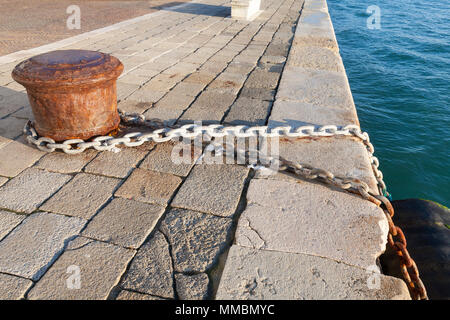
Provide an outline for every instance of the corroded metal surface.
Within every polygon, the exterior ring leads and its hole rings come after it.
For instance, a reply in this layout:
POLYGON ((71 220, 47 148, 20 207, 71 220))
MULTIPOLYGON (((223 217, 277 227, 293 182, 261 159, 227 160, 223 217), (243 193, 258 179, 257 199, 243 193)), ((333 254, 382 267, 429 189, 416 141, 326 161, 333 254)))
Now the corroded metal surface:
POLYGON ((116 80, 123 70, 123 64, 116 58, 100 52, 83 50, 58 50, 33 57, 17 65, 12 73, 12 78, 26 87, 28 95, 35 119, 35 128, 40 135, 48 137, 58 141, 69 139, 86 139, 98 135, 104 135, 118 127, 120 120, 117 110, 116 80))

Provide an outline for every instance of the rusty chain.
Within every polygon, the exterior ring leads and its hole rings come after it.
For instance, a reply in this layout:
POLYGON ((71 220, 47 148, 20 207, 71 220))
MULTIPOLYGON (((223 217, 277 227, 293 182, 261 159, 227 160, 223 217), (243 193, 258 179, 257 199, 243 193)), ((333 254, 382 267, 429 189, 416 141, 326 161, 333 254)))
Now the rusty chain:
MULTIPOLYGON (((379 169, 379 160, 373 155, 374 148, 367 133, 362 131, 357 125, 338 126, 334 125, 327 125, 316 128, 315 126, 302 126, 295 129, 289 126, 283 126, 272 128, 265 126, 250 127, 246 126, 225 126, 217 124, 205 126, 194 124, 189 124, 178 127, 169 127, 158 121, 148 120, 141 114, 128 114, 120 112, 121 120, 124 125, 142 126, 159 128, 149 133, 135 132, 128 133, 121 137, 105 136, 100 136, 88 141, 80 139, 71 139, 57 144, 53 139, 39 136, 33 126, 32 122, 28 121, 24 128, 24 133, 28 142, 43 151, 50 152, 60 150, 68 154, 79 154, 90 148, 100 151, 120 151, 117 146, 135 147, 149 141, 160 143, 181 137, 191 139, 201 136, 207 136, 209 140, 213 138, 222 138, 228 135, 232 135, 237 138, 247 138, 257 136, 267 138, 279 137, 302 138, 341 136, 352 136, 360 139, 366 147, 377 184, 378 192, 373 192, 366 183, 356 178, 335 175, 329 171, 304 164, 287 160, 280 157, 268 157, 258 150, 254 149, 236 149, 232 144, 208 142, 216 152, 221 152, 225 155, 235 155, 244 161, 257 155, 259 159, 264 159, 260 166, 268 168, 276 164, 280 171, 284 171, 308 180, 317 180, 322 182, 356 194, 382 208, 389 225, 388 242, 399 258, 401 271, 412 298, 416 300, 428 299, 425 287, 420 278, 417 266, 407 250, 407 243, 402 230, 393 223, 394 208, 386 196, 388 195, 382 173, 379 169)), ((254 170, 259 166, 252 165, 254 170)))

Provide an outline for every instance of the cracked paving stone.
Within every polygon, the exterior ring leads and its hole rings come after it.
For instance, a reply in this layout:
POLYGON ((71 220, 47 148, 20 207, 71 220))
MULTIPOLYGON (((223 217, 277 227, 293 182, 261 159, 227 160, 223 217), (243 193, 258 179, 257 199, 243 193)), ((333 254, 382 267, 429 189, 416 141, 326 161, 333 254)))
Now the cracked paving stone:
POLYGON ((186 180, 183 184, 172 202, 172 206, 192 210, 209 213, 224 217, 232 217, 236 210, 244 187, 245 180, 248 175, 249 169, 245 167, 237 165, 213 164, 202 164, 195 166, 186 180))
POLYGON ((159 297, 149 295, 126 290, 121 290, 117 297, 116 296, 116 300, 167 300, 159 297))
POLYGON ((183 181, 178 177, 170 174, 147 170, 139 168, 135 170, 115 194, 115 196, 138 201, 158 204, 165 206, 171 198, 178 186, 183 181))
POLYGON ((84 236, 108 242, 127 247, 137 248, 142 244, 153 229, 164 211, 164 207, 123 199, 116 198, 96 215, 83 232, 84 236))
POLYGON ((129 269, 122 280, 121 287, 125 289, 134 290, 139 292, 166 298, 174 298, 173 279, 173 272, 172 263, 169 250, 169 245, 161 232, 156 231, 152 238, 141 246, 130 265, 129 269))
POLYGON ((29 280, 14 276, 0 273, 0 300, 18 300, 23 298, 27 290, 32 286, 33 282, 29 280))
POLYGON ((110 244, 79 237, 70 242, 66 250, 29 292, 28 299, 37 300, 93 300, 106 299, 109 295, 114 286, 118 283, 121 276, 125 271, 128 263, 132 258, 135 251, 110 244), (79 282, 75 279, 79 275, 79 282))
POLYGON ((383 275, 379 273, 372 272, 320 257, 300 254, 250 249, 235 245, 231 247, 222 276, 216 296, 216 300, 306 300, 383 300, 388 299, 409 300, 410 296, 405 283, 400 279, 383 275), (367 284, 380 284, 372 287, 367 284))
POLYGON ((19 212, 30 213, 37 209, 40 205, 60 188, 71 178, 69 175, 48 172, 37 169, 31 168, 24 171, 19 175, 11 180, 0 189, 0 208, 3 208, 19 212))
POLYGON ((31 215, 26 219, 5 238, 0 243, 0 272, 3 272, 16 275, 34 280, 38 280, 53 262, 61 253, 67 241, 78 234, 87 221, 81 219, 43 212, 39 212, 31 215))
POLYGON ((208 295, 208 289, 209 279, 207 274, 201 273, 202 274, 191 275, 175 274, 176 288, 179 299, 184 300, 203 300, 207 299, 208 295))
POLYGON ((107 200, 111 198, 114 191, 120 181, 119 179, 105 177, 89 174, 79 173, 57 193, 43 205, 40 209, 47 211, 78 217, 86 219, 90 219, 107 200))
POLYGON ((221 252, 225 249, 231 232, 232 220, 192 211, 180 209, 172 209, 166 216, 162 222, 160 229, 167 237, 172 249, 172 254, 175 271, 180 272, 204 272, 210 269, 216 262, 221 252))

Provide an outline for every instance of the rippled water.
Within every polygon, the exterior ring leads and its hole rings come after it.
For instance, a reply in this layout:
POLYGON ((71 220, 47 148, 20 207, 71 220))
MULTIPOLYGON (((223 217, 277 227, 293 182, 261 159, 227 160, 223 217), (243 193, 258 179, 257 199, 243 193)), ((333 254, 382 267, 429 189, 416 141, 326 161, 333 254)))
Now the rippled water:
POLYGON ((409 198, 424 198, 449 206, 450 182, 449 148, 450 142, 450 0, 420 0, 382 1, 328 0, 328 5, 360 120, 362 129, 368 132, 375 147, 376 155, 380 160, 386 183, 395 200, 409 198), (368 29, 367 20, 373 14, 365 13, 369 5, 377 5, 380 9, 380 29, 368 29))

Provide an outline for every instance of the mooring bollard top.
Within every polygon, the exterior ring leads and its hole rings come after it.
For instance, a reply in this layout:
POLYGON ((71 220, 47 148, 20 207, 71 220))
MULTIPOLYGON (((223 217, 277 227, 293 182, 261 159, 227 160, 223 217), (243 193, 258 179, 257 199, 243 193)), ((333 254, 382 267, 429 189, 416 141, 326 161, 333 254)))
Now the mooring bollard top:
POLYGON ((52 87, 92 84, 117 78, 123 70, 123 65, 118 59, 108 54, 95 51, 83 50, 57 50, 35 56, 20 63, 16 66, 12 72, 12 76, 14 80, 27 87, 33 87, 37 86, 52 87))

